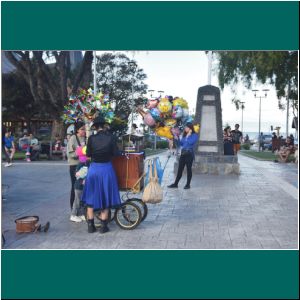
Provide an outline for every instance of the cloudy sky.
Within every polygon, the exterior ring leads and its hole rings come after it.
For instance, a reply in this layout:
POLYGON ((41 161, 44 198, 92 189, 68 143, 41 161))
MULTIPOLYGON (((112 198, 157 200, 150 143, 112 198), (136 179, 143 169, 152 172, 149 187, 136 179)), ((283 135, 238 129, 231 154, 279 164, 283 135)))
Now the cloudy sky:
MULTIPOLYGON (((191 111, 196 107, 197 91, 199 87, 207 85, 208 81, 208 62, 207 55, 202 51, 140 51, 136 52, 125 52, 126 55, 136 60, 139 66, 143 68, 148 77, 146 81, 149 88, 156 91, 161 90, 165 92, 162 94, 182 97, 188 101, 191 111)), ((270 125, 282 127, 282 133, 285 133, 286 123, 286 111, 282 111, 278 109, 278 101, 274 87, 270 86, 262 86, 258 84, 252 88, 261 90, 268 87, 269 91, 266 99, 262 99, 262 107, 261 114, 262 126, 261 128, 263 132, 270 132, 270 125)), ((238 88, 238 98, 245 102, 244 117, 244 132, 258 132, 259 103, 259 99, 255 99, 252 91, 249 91, 241 85, 238 88)), ((234 95, 229 87, 221 91, 221 96, 223 115, 223 124, 229 123, 232 127, 236 122, 241 124, 242 114, 241 110, 236 110, 235 106, 231 101, 234 95)), ((214 59, 211 84, 219 87, 218 80, 216 71, 218 62, 214 59)), ((97 50, 97 55, 104 53, 97 50)), ((290 114, 290 125, 292 117, 290 114)), ((293 133, 291 129, 288 130, 293 133)))

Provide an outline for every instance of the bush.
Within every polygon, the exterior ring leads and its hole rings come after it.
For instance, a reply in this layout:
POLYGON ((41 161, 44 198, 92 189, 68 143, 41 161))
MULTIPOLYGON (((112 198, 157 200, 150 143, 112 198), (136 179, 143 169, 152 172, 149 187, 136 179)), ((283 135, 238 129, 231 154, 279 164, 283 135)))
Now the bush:
POLYGON ((157 147, 157 149, 164 149, 168 148, 168 141, 157 141, 156 145, 157 147))
POLYGON ((242 144, 241 147, 241 149, 246 150, 250 150, 250 144, 248 143, 244 144, 242 144))

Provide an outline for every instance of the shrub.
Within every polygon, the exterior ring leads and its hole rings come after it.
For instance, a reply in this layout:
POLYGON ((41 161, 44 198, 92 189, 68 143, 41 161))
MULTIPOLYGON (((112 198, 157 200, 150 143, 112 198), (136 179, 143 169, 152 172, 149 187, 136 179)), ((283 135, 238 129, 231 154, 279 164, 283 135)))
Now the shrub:
POLYGON ((250 150, 250 144, 248 143, 244 144, 242 144, 241 147, 241 149, 246 150, 250 150))

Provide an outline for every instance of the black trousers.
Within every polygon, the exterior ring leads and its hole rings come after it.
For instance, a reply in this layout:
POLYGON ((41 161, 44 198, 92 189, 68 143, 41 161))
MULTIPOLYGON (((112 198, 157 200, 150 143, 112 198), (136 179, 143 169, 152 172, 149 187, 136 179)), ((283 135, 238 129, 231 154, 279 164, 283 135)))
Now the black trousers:
POLYGON ((185 166, 187 167, 187 181, 186 185, 190 185, 190 184, 192 177, 192 165, 194 158, 194 157, 193 153, 187 153, 181 155, 179 161, 179 165, 177 174, 175 182, 176 186, 178 184, 182 176, 183 171, 185 166))
POLYGON ((75 177, 76 171, 77 166, 75 165, 71 165, 70 168, 71 187, 70 201, 71 211, 72 209, 75 197, 74 185, 76 180, 76 175, 75 177))

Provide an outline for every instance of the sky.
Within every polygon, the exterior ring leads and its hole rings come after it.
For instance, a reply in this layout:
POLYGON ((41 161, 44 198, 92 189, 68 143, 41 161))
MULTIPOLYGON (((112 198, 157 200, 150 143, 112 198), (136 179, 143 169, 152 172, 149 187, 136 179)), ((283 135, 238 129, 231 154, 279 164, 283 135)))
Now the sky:
MULTIPOLYGON (((197 94, 198 88, 208 84, 208 58, 204 51, 126 51, 125 54, 132 59, 136 60, 139 67, 143 69, 147 76, 146 82, 149 90, 155 90, 154 95, 158 95, 157 91, 161 90, 164 91, 163 95, 169 95, 182 97, 188 101, 191 113, 196 106, 197 94)), ((261 131, 269 134, 271 125, 275 128, 279 126, 283 135, 285 135, 286 129, 286 110, 283 111, 278 109, 278 102, 275 87, 267 85, 254 84, 252 88, 260 90, 265 89, 269 89, 267 97, 261 100, 261 131)), ((237 89, 237 98, 245 102, 245 108, 243 114, 243 132, 258 132, 259 114, 259 98, 255 98, 253 92, 248 90, 241 83, 237 89)), ((242 110, 236 110, 235 106, 231 101, 234 96, 229 86, 225 88, 221 93, 222 113, 223 124, 229 124, 233 128, 235 123, 242 124, 242 110)), ((212 70, 211 84, 219 87, 217 75, 217 60, 213 59, 212 70)), ((292 118, 292 113, 290 110, 290 117, 289 126, 291 126, 292 118)), ((97 56, 105 52, 97 51, 97 56)), ((293 129, 289 128, 289 133, 294 133, 293 129)), ((257 96, 265 94, 257 92, 257 96)))

